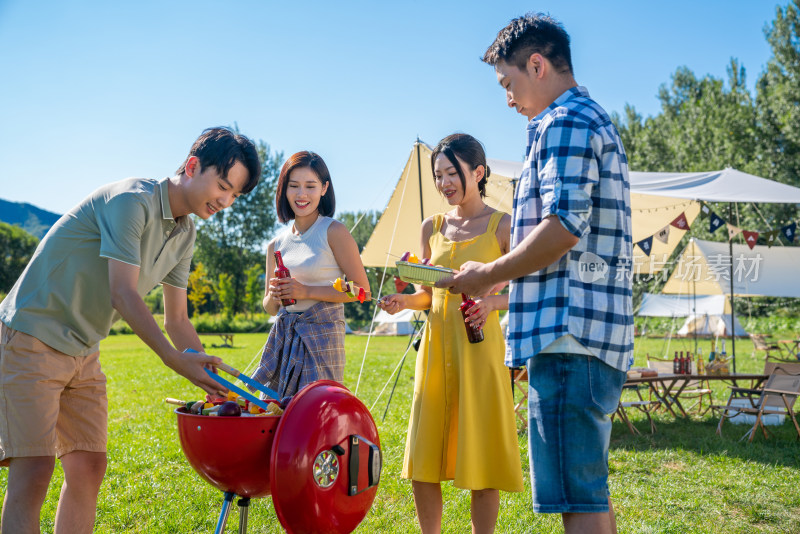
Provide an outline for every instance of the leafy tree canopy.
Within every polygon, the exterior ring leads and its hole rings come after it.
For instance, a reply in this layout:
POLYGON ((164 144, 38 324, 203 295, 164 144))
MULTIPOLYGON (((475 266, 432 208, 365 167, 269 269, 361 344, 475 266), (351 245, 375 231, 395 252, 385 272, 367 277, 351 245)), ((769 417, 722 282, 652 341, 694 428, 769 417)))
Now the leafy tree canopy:
POLYGON ((0 292, 5 293, 9 291, 23 271, 30 260, 38 244, 39 240, 18 226, 7 224, 0 221, 0 292))

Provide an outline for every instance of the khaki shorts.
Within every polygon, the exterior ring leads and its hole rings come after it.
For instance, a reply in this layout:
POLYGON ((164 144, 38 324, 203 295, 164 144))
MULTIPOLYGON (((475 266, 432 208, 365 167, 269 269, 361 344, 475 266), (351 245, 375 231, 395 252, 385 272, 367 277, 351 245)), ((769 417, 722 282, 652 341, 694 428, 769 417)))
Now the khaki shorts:
POLYGON ((73 357, 55 350, 30 335, 11 329, 0 322, 0 460, 17 457, 42 456, 62 456, 73 451, 106 452, 107 434, 107 408, 106 379, 100 368, 99 352, 83 357, 73 357))

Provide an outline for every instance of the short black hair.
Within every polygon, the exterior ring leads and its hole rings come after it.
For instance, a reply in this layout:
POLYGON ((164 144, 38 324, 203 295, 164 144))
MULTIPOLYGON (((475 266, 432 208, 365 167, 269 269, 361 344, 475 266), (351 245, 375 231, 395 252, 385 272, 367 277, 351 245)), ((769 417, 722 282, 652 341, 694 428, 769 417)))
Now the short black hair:
POLYGON ((470 170, 474 170, 479 166, 484 166, 485 170, 483 178, 478 183, 479 192, 481 197, 485 197, 486 193, 485 189, 490 172, 483 146, 477 139, 470 135, 462 133, 456 133, 443 138, 434 149, 431 156, 431 167, 435 182, 435 161, 440 154, 444 154, 457 171, 463 191, 466 187, 465 177, 456 156, 469 166, 470 170))
POLYGON ((291 156, 284 164, 281 170, 276 188, 276 209, 278 218, 281 223, 285 223, 296 217, 286 197, 286 192, 291 172, 298 168, 310 168, 317 176, 323 187, 327 183, 328 187, 325 193, 321 198, 318 208, 319 214, 323 216, 332 217, 335 212, 335 194, 329 171, 324 161, 318 154, 308 151, 301 151, 291 156))
POLYGON ((204 130, 194 143, 187 158, 177 171, 178 176, 183 174, 189 157, 196 156, 200 162, 201 168, 215 167, 220 174, 222 178, 226 178, 229 171, 237 161, 243 164, 248 172, 248 179, 241 191, 242 195, 252 191, 257 185, 261 177, 261 165, 256 147, 250 139, 225 127, 215 127, 204 130))
POLYGON ((506 27, 499 31, 495 40, 485 53, 482 59, 485 63, 496 67, 500 61, 515 66, 521 70, 527 71, 527 62, 532 54, 537 53, 546 58, 555 68, 558 72, 573 74, 570 47, 570 38, 562 24, 548 15, 541 13, 529 13, 521 17, 512 20, 506 27))

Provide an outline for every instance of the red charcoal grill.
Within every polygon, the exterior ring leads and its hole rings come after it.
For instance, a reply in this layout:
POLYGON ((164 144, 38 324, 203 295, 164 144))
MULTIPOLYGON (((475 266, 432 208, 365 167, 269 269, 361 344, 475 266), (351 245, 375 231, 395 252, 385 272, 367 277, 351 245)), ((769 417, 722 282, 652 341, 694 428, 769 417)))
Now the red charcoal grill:
POLYGON ((220 534, 224 531, 233 498, 237 495, 240 514, 239 533, 246 533, 249 499, 271 495, 276 514, 282 526, 291 534, 335 534, 352 532, 369 511, 377 491, 382 463, 378 432, 370 412, 358 398, 339 382, 320 380, 309 385, 296 394, 281 416, 236 417, 215 417, 189 414, 184 407, 175 410, 181 447, 192 468, 212 486, 224 492, 224 501, 214 534, 220 534))

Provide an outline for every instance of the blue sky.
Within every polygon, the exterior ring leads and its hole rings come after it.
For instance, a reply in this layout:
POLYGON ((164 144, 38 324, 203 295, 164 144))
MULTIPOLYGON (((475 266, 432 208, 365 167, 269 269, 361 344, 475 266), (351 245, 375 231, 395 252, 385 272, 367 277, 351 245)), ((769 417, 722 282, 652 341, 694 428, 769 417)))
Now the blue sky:
POLYGON ((139 0, 135 2, 0 0, 0 198, 30 203, 63 214, 99 185, 130 176, 161 178, 174 172, 203 128, 237 123, 242 133, 265 142, 286 156, 303 149, 317 151, 328 163, 336 190, 338 211, 384 208, 417 136, 430 144, 457 130, 473 134, 484 143, 490 158, 522 160, 525 118, 508 109, 492 69, 478 60, 502 26, 526 11, 546 11, 563 22, 571 37, 576 78, 605 109, 621 113, 626 102, 646 116, 658 113, 657 91, 682 64, 698 74, 726 78, 726 67, 733 56, 745 66, 750 90, 771 55, 762 30, 775 18, 776 0, 569 1, 513 2, 272 2, 264 0, 190 1, 139 0))

